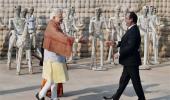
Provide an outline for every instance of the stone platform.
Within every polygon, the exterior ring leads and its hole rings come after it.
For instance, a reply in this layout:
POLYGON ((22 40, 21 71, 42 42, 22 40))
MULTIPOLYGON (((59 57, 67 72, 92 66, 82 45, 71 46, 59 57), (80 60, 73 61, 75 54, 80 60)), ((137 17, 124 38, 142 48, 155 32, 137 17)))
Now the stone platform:
MULTIPOLYGON (((109 69, 106 71, 95 71, 89 70, 90 65, 89 63, 90 59, 88 58, 86 59, 79 60, 78 59, 77 64, 69 64, 69 72, 70 80, 66 83, 64 85, 64 93, 63 97, 60 98, 60 100, 102 100, 102 96, 107 95, 105 96, 109 96, 114 92, 115 92, 118 86, 120 76, 122 71, 122 67, 119 65, 114 65, 108 64, 104 65, 109 69)), ((24 65, 21 71, 22 75, 18 76, 15 74, 16 68, 15 70, 15 65, 13 62, 12 70, 8 70, 6 66, 6 60, 0 60, 0 100, 37 100, 34 96, 37 91, 39 91, 41 78, 42 67, 38 66, 39 61, 35 60, 34 59, 33 65, 34 69, 34 73, 32 75, 28 74, 28 68, 24 65)), ((140 70, 140 73, 143 86, 144 90, 147 100, 170 100, 170 61, 169 63, 167 58, 166 62, 162 63, 163 64, 155 65, 151 66, 153 70, 140 70)), ((137 97, 132 86, 131 81, 128 86, 122 95, 120 100, 137 100, 137 97)), ((50 100, 51 99, 46 98, 46 100, 50 100)))

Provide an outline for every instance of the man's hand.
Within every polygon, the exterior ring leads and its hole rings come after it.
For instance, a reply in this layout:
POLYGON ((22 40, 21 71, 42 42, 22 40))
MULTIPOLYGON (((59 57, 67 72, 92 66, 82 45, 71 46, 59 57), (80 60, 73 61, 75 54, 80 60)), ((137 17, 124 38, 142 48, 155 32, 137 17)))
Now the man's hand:
POLYGON ((73 45, 75 38, 70 36, 69 35, 68 40, 71 46, 72 45, 73 45))
POLYGON ((116 43, 113 41, 107 41, 105 42, 107 46, 116 46, 116 43))
POLYGON ((69 37, 72 42, 74 42, 75 38, 73 37, 69 37))
POLYGON ((89 40, 87 36, 81 36, 79 40, 77 41, 80 43, 88 43, 89 40))

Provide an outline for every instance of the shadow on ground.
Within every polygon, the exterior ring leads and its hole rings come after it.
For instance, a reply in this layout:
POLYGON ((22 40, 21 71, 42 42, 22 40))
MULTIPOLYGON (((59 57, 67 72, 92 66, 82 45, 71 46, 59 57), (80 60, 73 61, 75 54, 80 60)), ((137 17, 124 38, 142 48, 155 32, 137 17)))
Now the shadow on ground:
MULTIPOLYGON (((118 87, 118 85, 116 84, 113 85, 110 85, 95 87, 88 88, 80 90, 73 91, 67 92, 65 93, 64 97, 67 97, 77 95, 81 95, 77 97, 79 98, 73 99, 75 100, 102 100, 103 96, 110 96, 114 93, 115 93, 118 87)), ((132 97, 136 96, 135 92, 134 91, 133 86, 129 86, 131 87, 127 87, 123 94, 124 95, 129 96, 127 97, 132 97)), ((144 85, 143 87, 145 94, 150 93, 157 92, 159 91, 149 91, 146 89, 153 87, 159 86, 159 84, 152 84, 148 85, 144 85)), ((153 100, 152 98, 151 100, 153 100)), ((156 100, 158 100, 157 98, 156 100)))
POLYGON ((165 96, 159 97, 158 97, 150 99, 148 100, 170 100, 170 95, 165 96))
POLYGON ((15 93, 23 92, 33 90, 40 88, 40 85, 35 85, 37 86, 32 86, 19 88, 15 89, 8 90, 4 90, 0 91, 0 95, 10 94, 15 93))

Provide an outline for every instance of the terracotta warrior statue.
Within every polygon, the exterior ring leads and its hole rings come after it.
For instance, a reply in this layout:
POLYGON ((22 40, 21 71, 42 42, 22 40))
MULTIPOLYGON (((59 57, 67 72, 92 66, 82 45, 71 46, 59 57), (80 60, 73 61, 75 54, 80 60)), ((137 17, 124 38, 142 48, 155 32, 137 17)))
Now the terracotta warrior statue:
POLYGON ((148 15, 149 11, 149 7, 148 6, 144 6, 142 10, 143 14, 142 12, 142 15, 139 16, 138 21, 138 25, 140 29, 141 35, 143 38, 144 36, 144 56, 143 63, 142 67, 139 68, 143 69, 147 69, 147 70, 151 68, 148 66, 148 61, 149 55, 148 57, 148 52, 149 38, 148 39, 149 35, 149 25, 150 19, 148 15))
POLYGON ((91 59, 92 63, 91 68, 93 70, 105 70, 105 68, 103 68, 104 56, 103 58, 104 52, 104 35, 103 31, 105 27, 108 30, 106 23, 105 18, 101 16, 102 10, 101 12, 101 8, 96 8, 95 11, 95 16, 91 18, 89 28, 89 34, 91 38, 90 40, 92 40, 92 50, 91 57, 92 61, 91 59), (96 63, 97 59, 96 56, 97 44, 98 40, 100 44, 100 66, 97 66, 97 61, 96 63))
MULTIPOLYGON (((114 40, 120 41, 122 36, 123 36, 124 32, 123 25, 122 24, 123 20, 120 15, 121 10, 120 7, 121 6, 117 6, 115 10, 115 15, 109 18, 109 24, 108 25, 111 30, 111 34, 110 37, 111 35, 111 40, 115 41, 114 40)), ((110 45, 108 57, 107 61, 110 63, 111 63, 111 57, 113 49, 112 45, 111 47, 110 45)))

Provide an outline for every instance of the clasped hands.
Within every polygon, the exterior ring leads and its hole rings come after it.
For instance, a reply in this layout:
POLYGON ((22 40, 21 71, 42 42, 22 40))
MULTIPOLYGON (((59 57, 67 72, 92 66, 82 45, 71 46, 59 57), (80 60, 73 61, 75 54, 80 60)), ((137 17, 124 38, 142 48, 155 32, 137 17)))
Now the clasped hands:
POLYGON ((108 46, 112 46, 115 47, 116 46, 116 42, 114 41, 113 41, 109 40, 111 41, 107 41, 104 43, 108 46))

